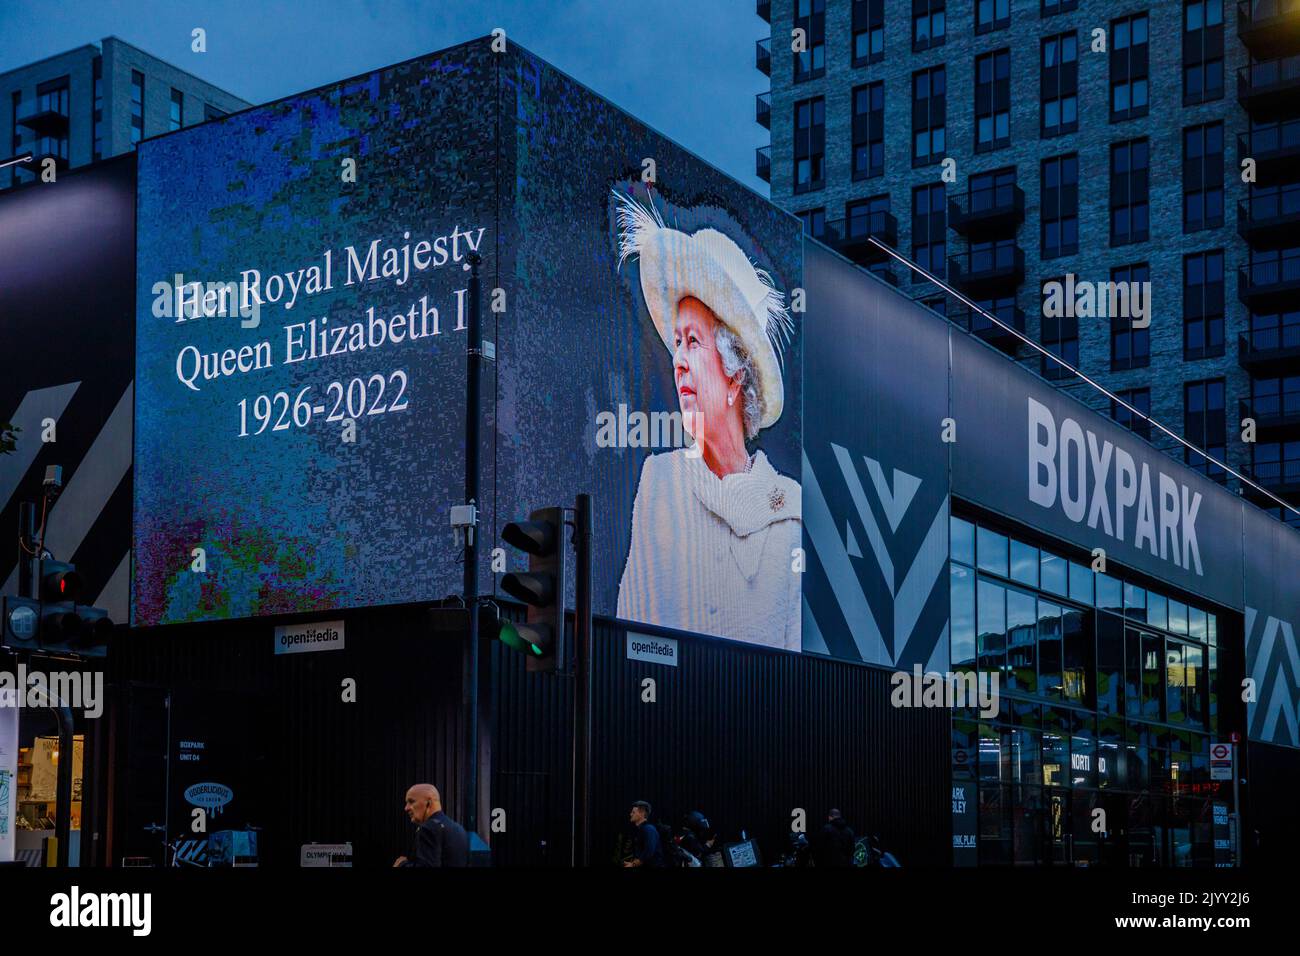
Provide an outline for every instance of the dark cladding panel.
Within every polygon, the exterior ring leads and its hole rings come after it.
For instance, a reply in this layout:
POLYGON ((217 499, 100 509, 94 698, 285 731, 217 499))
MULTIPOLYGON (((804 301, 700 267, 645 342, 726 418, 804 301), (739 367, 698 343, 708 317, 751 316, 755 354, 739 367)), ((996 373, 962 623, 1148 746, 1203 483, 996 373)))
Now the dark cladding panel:
POLYGON ((930 669, 948 669, 948 528, 947 445, 941 436, 947 412, 948 323, 818 244, 808 240, 804 245, 808 311, 805 323, 805 439, 803 464, 806 570, 804 576, 804 650, 908 669, 916 662, 930 669))
POLYGON ((952 492, 958 496, 1087 549, 1105 548, 1108 560, 1152 575, 1173 585, 1233 608, 1242 608, 1241 502, 1220 486, 1199 475, 981 343, 966 336, 952 336, 952 407, 958 435, 953 451, 952 492))
MULTIPOLYGON (((628 633, 642 633, 611 621, 597 620, 594 647, 593 823, 592 866, 614 864, 632 800, 650 801, 655 821, 678 826, 684 814, 699 809, 729 841, 742 829, 758 841, 765 866, 788 847, 794 811, 805 811, 810 836, 824 824, 828 808, 839 808, 859 836, 875 833, 906 866, 945 866, 950 859, 949 711, 938 708, 891 707, 889 672, 875 667, 654 630, 654 641, 676 640, 677 666, 628 659, 628 633), (646 701, 646 678, 654 680, 654 701, 646 701)), ((498 704, 494 734, 493 805, 507 809, 508 832, 492 837, 496 864, 567 866, 569 855, 569 682, 525 674, 519 654, 496 657, 498 704)))
POLYGON ((1245 579, 1245 620, 1246 676, 1254 681, 1254 701, 1247 701, 1249 735, 1252 740, 1290 747, 1300 747, 1300 647, 1297 643, 1297 631, 1300 627, 1300 534, 1253 507, 1245 507, 1246 574, 1245 579))
MULTIPOLYGON (((90 602, 105 607, 116 622, 127 620, 130 577, 134 298, 135 157, 130 155, 60 175, 56 184, 36 184, 0 196, 0 399, 0 420, 20 425, 15 453, 0 456, 0 524, 7 536, 16 527, 19 501, 39 501, 46 465, 62 466, 65 491, 49 514, 46 545, 59 560, 73 560, 85 579, 90 602)), ((7 546, 0 555, 0 592, 17 593, 17 547, 7 546)))

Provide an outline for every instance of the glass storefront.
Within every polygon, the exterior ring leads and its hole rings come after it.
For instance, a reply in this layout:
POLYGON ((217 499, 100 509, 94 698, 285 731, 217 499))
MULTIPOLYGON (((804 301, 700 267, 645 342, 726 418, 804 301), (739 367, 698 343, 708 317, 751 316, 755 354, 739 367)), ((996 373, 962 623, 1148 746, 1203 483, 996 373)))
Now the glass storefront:
POLYGON ((1218 617, 1215 613, 1081 563, 955 516, 951 520, 951 671, 997 681, 999 703, 996 715, 958 708, 953 721, 953 777, 978 786, 978 862, 983 865, 1215 866, 1215 823, 1229 810, 1230 788, 1210 781, 1209 747, 1219 728, 1218 617))

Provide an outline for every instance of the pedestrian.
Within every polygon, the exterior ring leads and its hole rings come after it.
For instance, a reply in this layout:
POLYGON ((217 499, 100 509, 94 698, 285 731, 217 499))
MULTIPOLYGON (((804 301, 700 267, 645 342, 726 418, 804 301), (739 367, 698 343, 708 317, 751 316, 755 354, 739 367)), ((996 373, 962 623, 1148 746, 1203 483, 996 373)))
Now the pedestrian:
POLYGON ((848 867, 852 865, 855 842, 855 835, 838 809, 831 809, 828 814, 827 821, 816 838, 813 848, 813 862, 816 867, 848 867))
POLYGON ((635 836, 633 842, 633 857, 622 864, 627 868, 643 867, 660 868, 664 866, 664 857, 658 831, 649 821, 652 810, 651 805, 642 799, 633 803, 628 816, 635 829, 635 836))
POLYGON ((393 867, 465 867, 469 865, 468 839, 465 829, 443 812, 439 791, 430 783, 415 784, 406 792, 405 811, 409 819, 417 825, 415 858, 399 856, 393 867))

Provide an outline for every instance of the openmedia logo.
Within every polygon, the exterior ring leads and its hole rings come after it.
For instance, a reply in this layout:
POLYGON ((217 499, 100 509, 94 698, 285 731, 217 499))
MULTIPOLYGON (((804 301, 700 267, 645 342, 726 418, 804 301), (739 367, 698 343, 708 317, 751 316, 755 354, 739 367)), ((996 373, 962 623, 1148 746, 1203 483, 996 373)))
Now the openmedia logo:
POLYGON ((300 632, 287 632, 279 635, 279 643, 284 647, 313 643, 337 643, 340 639, 340 632, 333 628, 326 628, 320 629, 310 628, 300 632))
POLYGON ((658 642, 651 641, 633 640, 630 645, 632 650, 637 653, 652 654, 658 656, 670 658, 675 657, 675 648, 670 645, 658 642))

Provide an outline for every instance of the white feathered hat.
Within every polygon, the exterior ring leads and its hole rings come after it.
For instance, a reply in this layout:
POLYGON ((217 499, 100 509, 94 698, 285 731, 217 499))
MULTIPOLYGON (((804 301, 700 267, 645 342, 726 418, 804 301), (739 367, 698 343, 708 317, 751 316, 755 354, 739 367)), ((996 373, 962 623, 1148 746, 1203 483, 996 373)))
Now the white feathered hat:
POLYGON ((689 234, 666 226, 652 200, 649 208, 614 189, 619 233, 619 265, 632 256, 639 257, 640 285, 650 314, 665 346, 673 352, 673 325, 681 299, 693 297, 705 304, 738 337, 751 358, 757 374, 757 390, 761 407, 759 428, 767 428, 778 420, 783 410, 783 376, 779 350, 789 341, 794 327, 782 293, 776 289, 768 272, 755 266, 733 239, 714 229, 705 227, 689 234))

